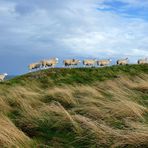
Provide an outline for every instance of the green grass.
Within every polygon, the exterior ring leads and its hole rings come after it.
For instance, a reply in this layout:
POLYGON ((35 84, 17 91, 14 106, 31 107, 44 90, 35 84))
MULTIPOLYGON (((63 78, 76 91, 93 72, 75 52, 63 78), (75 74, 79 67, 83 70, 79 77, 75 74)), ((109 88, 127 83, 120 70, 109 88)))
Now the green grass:
POLYGON ((97 81, 104 81, 110 79, 114 79, 119 77, 123 75, 134 76, 141 73, 148 73, 148 65, 127 65, 123 66, 115 66, 100 68, 75 68, 69 69, 65 68, 55 69, 49 69, 31 73, 21 76, 17 77, 13 79, 8 82, 10 84, 15 84, 26 85, 29 83, 34 83, 34 81, 36 81, 40 83, 41 87, 48 88, 46 87, 51 87, 59 85, 69 84, 73 85, 74 84, 91 84, 97 81))

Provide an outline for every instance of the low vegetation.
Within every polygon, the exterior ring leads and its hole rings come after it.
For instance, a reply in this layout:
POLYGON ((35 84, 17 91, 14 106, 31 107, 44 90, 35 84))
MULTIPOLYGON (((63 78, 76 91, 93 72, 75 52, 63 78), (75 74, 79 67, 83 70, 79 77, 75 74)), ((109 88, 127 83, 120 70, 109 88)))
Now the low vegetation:
POLYGON ((11 80, 0 83, 0 147, 12 147, 37 148, 35 147, 44 148, 98 148, 96 147, 105 148, 120 148, 124 147, 129 148, 144 148, 148 147, 148 65, 128 65, 126 66, 116 66, 100 68, 55 69, 49 69, 31 73, 17 77, 11 80))

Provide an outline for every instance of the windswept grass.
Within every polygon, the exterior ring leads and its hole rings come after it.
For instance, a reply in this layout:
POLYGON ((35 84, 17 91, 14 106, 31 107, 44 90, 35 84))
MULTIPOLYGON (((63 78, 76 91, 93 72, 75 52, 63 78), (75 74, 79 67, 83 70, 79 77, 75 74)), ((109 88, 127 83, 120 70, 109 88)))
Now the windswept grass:
POLYGON ((30 148, 34 147, 65 148, 94 148, 98 147, 105 148, 120 148, 124 147, 131 148, 144 148, 148 147, 148 72, 147 65, 131 65, 127 66, 116 66, 98 69, 94 68, 78 69, 54 69, 42 71, 25 75, 0 84, 0 147, 21 147, 30 148))
POLYGON ((0 147, 19 147, 23 146, 25 147, 29 146, 29 142, 31 145, 31 141, 29 137, 28 137, 13 124, 11 120, 6 117, 7 116, 0 115, 0 147))

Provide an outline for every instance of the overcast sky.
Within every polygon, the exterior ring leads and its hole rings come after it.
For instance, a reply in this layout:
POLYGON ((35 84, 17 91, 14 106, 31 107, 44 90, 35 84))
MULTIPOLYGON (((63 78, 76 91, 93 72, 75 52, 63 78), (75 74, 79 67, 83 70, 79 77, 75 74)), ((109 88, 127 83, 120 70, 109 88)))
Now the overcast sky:
POLYGON ((21 74, 27 72, 27 65, 30 63, 35 62, 41 59, 53 57, 59 57, 61 61, 63 58, 89 58, 123 58, 127 57, 131 58, 131 62, 135 62, 139 58, 148 57, 148 0, 0 0, 0 73, 6 72, 9 74, 21 74))

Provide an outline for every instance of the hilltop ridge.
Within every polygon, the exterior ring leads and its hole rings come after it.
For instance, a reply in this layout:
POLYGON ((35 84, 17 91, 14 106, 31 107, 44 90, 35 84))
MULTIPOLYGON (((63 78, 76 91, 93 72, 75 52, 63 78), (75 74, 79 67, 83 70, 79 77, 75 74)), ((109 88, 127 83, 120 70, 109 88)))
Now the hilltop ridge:
POLYGON ((43 81, 51 85, 70 84, 78 83, 79 84, 89 84, 98 81, 102 81, 120 77, 122 75, 126 75, 133 76, 137 75, 141 73, 148 73, 148 64, 138 65, 134 64, 136 65, 113 66, 97 68, 98 67, 89 68, 53 68, 42 70, 36 71, 20 76, 17 77, 9 81, 12 83, 22 83, 26 81, 34 81, 34 80, 42 83, 42 81, 43 81))

